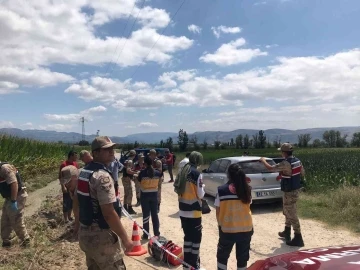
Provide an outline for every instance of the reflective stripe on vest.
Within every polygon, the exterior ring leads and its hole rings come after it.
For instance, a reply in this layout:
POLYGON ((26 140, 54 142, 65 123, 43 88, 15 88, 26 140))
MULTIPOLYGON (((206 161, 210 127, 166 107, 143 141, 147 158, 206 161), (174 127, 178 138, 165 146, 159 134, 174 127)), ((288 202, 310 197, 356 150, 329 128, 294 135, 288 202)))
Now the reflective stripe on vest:
POLYGON ((281 186, 281 190, 285 192, 288 192, 296 190, 300 188, 301 188, 301 175, 302 165, 300 160, 295 157, 290 157, 285 160, 291 164, 291 170, 292 168, 291 176, 288 176, 282 175, 281 186))
POLYGON ((250 204, 245 204, 239 199, 237 195, 232 193, 229 188, 229 183, 219 187, 218 189, 219 201, 220 199, 219 225, 223 233, 233 233, 248 232, 253 229, 253 225, 250 207, 250 204))
POLYGON ((195 167, 191 167, 191 169, 186 181, 184 193, 183 194, 178 196, 180 215, 181 216, 191 218, 198 218, 202 216, 202 202, 200 198, 198 198, 197 191, 197 182, 200 175, 200 174, 196 169, 195 167))

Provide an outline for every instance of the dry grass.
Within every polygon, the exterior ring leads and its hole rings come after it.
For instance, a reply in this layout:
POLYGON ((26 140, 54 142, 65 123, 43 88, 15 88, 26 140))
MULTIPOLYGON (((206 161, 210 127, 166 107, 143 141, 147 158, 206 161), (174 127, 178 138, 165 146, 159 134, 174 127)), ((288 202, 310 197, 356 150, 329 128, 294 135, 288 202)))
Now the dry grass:
POLYGON ((31 248, 21 249, 17 243, 18 239, 14 239, 15 245, 9 250, 4 249, 0 256, 0 269, 8 270, 17 269, 39 270, 52 269, 82 269, 85 262, 78 259, 84 257, 79 247, 78 243, 74 241, 70 227, 65 226, 62 220, 62 209, 60 197, 55 198, 47 198, 41 210, 36 214, 31 217, 26 219, 26 225, 31 238, 31 248), (50 224, 54 224, 56 228, 51 228, 50 224))
POLYGON ((346 187, 346 186, 322 193, 315 193, 309 194, 303 193, 299 202, 299 212, 302 217, 319 220, 333 226, 338 226, 345 227, 356 233, 360 233, 360 187, 346 187))

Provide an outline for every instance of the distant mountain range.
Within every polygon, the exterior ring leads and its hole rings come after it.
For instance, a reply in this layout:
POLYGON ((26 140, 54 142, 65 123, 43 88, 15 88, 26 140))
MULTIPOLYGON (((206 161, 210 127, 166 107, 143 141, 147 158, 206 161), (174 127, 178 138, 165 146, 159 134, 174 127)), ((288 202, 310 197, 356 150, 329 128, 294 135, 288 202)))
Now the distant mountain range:
MULTIPOLYGON (((298 143, 298 135, 303 134, 310 134, 312 139, 311 141, 318 139, 322 140, 322 136, 325 131, 331 129, 340 131, 343 135, 347 134, 350 140, 354 132, 360 132, 360 127, 331 127, 327 128, 317 128, 293 130, 281 129, 272 129, 264 130, 266 137, 272 142, 277 139, 281 138, 281 142, 285 142, 298 143)), ((73 132, 62 132, 39 130, 32 129, 30 130, 24 130, 13 128, 0 128, 0 134, 7 134, 23 138, 27 138, 49 142, 56 142, 61 141, 65 143, 70 143, 79 142, 81 139, 81 134, 73 132)), ((205 140, 211 144, 215 141, 228 142, 233 138, 234 140, 240 134, 244 136, 248 134, 252 139, 252 135, 258 134, 259 130, 247 129, 240 129, 232 131, 207 131, 188 134, 190 138, 196 136, 199 144, 205 140)), ((158 143, 162 140, 172 137, 175 144, 176 143, 178 134, 173 132, 153 132, 151 133, 144 133, 134 134, 123 137, 111 136, 112 140, 117 143, 133 143, 137 141, 140 143, 158 143)), ((93 135, 86 135, 86 140, 91 142, 96 136, 95 134, 93 135)))

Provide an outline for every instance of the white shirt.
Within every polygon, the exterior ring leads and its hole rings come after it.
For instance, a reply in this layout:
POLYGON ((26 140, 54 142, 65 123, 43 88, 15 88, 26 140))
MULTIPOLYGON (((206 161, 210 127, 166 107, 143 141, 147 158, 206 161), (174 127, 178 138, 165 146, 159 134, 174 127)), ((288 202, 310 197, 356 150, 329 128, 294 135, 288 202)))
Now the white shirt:
POLYGON ((179 162, 178 167, 178 172, 180 172, 183 167, 189 162, 189 160, 186 156, 184 159, 179 162))

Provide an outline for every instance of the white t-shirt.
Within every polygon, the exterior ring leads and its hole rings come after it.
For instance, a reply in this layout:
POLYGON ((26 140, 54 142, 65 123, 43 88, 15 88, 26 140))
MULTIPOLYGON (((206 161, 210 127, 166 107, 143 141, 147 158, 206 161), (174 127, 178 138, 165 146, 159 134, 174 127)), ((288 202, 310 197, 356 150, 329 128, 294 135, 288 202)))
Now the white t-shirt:
POLYGON ((179 162, 178 167, 178 172, 180 172, 183 167, 189 162, 189 160, 186 156, 184 159, 179 162))

